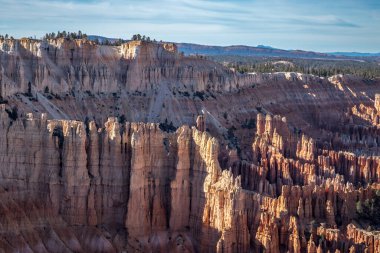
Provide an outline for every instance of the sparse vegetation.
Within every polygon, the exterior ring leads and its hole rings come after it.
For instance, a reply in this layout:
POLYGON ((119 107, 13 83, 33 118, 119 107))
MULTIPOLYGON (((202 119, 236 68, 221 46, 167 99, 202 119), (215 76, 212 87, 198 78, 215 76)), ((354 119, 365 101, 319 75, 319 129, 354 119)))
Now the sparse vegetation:
POLYGON ((179 94, 183 96, 188 97, 190 96, 189 92, 185 91, 184 92, 180 91, 178 91, 179 94))
MULTIPOLYGON (((58 31, 57 33, 51 32, 53 33, 48 33, 42 38, 45 40, 56 39, 63 38, 68 40, 79 39, 87 39, 89 38, 87 34, 80 31, 76 32, 71 32, 61 31, 63 32, 58 31)), ((94 37, 96 38, 91 40, 99 45, 108 45, 119 46, 127 41, 120 38, 118 39, 99 39, 98 37, 94 37)))
POLYGON ((87 39, 87 34, 83 33, 79 30, 76 34, 76 32, 71 32, 61 31, 63 32, 58 31, 57 33, 51 32, 53 33, 48 33, 42 38, 46 40, 51 39, 65 38, 66 39, 87 39))
POLYGON ((378 190, 375 195, 372 199, 368 199, 363 202, 359 201, 356 204, 356 210, 358 219, 361 220, 370 221, 371 225, 376 227, 380 227, 380 190, 378 190))
POLYGON ((358 60, 339 60, 327 59, 323 60, 313 59, 285 58, 254 57, 252 56, 227 56, 221 55, 219 56, 208 56, 209 59, 216 61, 240 73, 258 72, 258 73, 281 72, 297 72, 307 74, 311 74, 322 77, 327 77, 338 74, 350 74, 369 79, 377 77, 380 77, 379 58, 358 58, 358 60))
POLYGON ((244 123, 240 126, 244 129, 251 129, 255 128, 256 124, 256 123, 255 119, 246 119, 244 123))
POLYGON ((120 115, 118 118, 118 122, 121 124, 125 124, 126 120, 126 118, 124 114, 120 115))
POLYGON ((96 38, 93 40, 96 44, 101 45, 114 46, 118 46, 122 45, 122 44, 127 42, 128 41, 120 38, 118 39, 109 40, 111 39, 98 40, 100 39, 96 38))
POLYGON ((0 35, 0 40, 5 40, 9 39, 13 40, 14 38, 13 37, 8 35, 9 34, 4 34, 6 35, 0 35))
POLYGON ((4 99, 1 95, 0 97, 0 104, 8 104, 8 100, 4 99))
POLYGON ((227 140, 228 138, 230 148, 237 148, 238 152, 239 151, 238 142, 238 138, 235 136, 234 131, 237 130, 235 126, 230 126, 232 127, 228 128, 227 133, 227 140))
POLYGON ((200 98, 203 102, 205 98, 205 96, 204 98, 205 94, 203 91, 197 91, 195 92, 194 92, 193 96, 196 97, 200 98))
POLYGON ((168 123, 168 121, 166 118, 164 123, 160 123, 159 126, 159 128, 163 131, 171 133, 169 132, 175 132, 177 129, 173 124, 172 122, 168 123))
POLYGON ((156 42, 156 40, 155 39, 151 40, 152 39, 148 36, 143 35, 139 34, 136 34, 132 36, 131 39, 131 40, 136 41, 143 41, 152 42, 150 41, 156 42))
POLYGON ((27 94, 25 94, 29 97, 30 97, 34 96, 32 95, 32 91, 31 82, 28 82, 28 87, 27 94))
POLYGON ((9 118, 13 120, 13 121, 17 120, 18 116, 18 110, 17 106, 13 106, 10 110, 8 109, 6 109, 6 111, 8 114, 9 118))

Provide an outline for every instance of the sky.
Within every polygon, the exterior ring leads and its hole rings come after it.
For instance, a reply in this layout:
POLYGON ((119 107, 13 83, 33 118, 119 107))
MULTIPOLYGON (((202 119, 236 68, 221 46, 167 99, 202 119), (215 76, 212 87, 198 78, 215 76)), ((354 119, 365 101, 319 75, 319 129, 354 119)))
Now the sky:
POLYGON ((113 0, 109 1, 97 0, 0 0, 0 34, 9 34, 17 38, 30 36, 40 38, 47 32, 68 31, 81 31, 89 35, 99 35, 108 37, 129 39, 134 34, 140 33, 159 40, 214 45, 266 45, 283 49, 298 49, 325 52, 345 51, 350 52, 380 52, 380 0, 234 0, 113 0))

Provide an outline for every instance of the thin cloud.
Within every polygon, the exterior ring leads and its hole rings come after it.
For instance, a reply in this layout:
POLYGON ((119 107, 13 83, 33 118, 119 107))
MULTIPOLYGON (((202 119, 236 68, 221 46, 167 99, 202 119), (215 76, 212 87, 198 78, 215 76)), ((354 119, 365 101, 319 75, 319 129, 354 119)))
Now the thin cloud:
POLYGON ((290 17, 289 22, 293 24, 305 25, 312 26, 329 26, 346 27, 359 28, 360 26, 359 25, 334 16, 307 16, 309 17, 303 16, 305 17, 291 18, 290 17))

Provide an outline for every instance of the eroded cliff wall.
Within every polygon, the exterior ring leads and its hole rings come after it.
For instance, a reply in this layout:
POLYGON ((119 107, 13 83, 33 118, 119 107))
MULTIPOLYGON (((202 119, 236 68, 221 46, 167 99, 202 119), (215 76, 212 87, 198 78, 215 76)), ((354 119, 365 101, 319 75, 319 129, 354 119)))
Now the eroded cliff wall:
POLYGON ((325 78, 295 73, 276 73, 241 75, 204 59, 180 56, 174 44, 158 44, 142 42, 130 42, 117 47, 96 45, 86 40, 63 40, 39 41, 26 39, 0 41, 0 85, 1 89, 0 130, 0 248, 7 252, 264 252, 380 252, 380 241, 376 226, 362 214, 379 200, 380 180, 379 80, 365 80, 351 76, 341 75, 325 78), (157 123, 130 123, 140 121, 157 123))
POLYGON ((337 164, 335 152, 318 154, 312 141, 304 136, 294 136, 294 142, 281 142, 282 134, 286 133, 286 120, 281 119, 276 123, 267 115, 264 128, 259 114, 257 136, 252 149, 259 163, 253 164, 234 160, 229 167, 222 168, 219 162, 220 149, 218 141, 206 132, 184 126, 173 133, 162 132, 157 124, 121 123, 110 117, 103 127, 96 126, 95 122, 87 122, 59 120, 47 120, 45 114, 38 117, 29 114, 26 118, 10 119, 3 106, 0 116, 1 126, 1 160, 5 166, 1 166, 1 220, 0 243, 5 252, 24 249, 29 252, 119 252, 123 250, 149 252, 256 252, 264 250, 271 252, 313 252, 317 249, 346 251, 352 249, 374 252, 379 251, 379 238, 373 234, 367 234, 350 223, 356 216, 355 210, 356 200, 372 199, 380 179, 380 164, 377 158, 350 157, 358 161, 350 165, 337 164), (347 233, 336 228, 347 226, 347 233), (358 186, 359 182, 365 184, 365 188, 358 186))
POLYGON ((167 85, 184 90, 189 89, 194 91, 213 90, 228 91, 252 82, 250 77, 236 74, 218 64, 202 59, 180 56, 174 44, 166 43, 154 43, 138 41, 132 41, 120 46, 107 46, 99 45, 87 40, 68 40, 58 39, 43 41, 27 39, 15 40, 0 40, 0 61, 1 65, 0 78, 1 96, 5 97, 19 92, 24 93, 31 89, 35 91, 43 91, 47 89, 55 93, 65 93, 79 91, 90 91, 94 93, 113 93, 121 90, 134 91, 154 91, 162 85, 167 85))
POLYGON ((102 128, 98 128, 93 121, 86 125, 81 121, 47 120, 45 115, 35 119, 31 113, 27 118, 11 121, 3 108, 1 115, 1 138, 2 148, 1 155, 3 163, 8 166, 1 166, 2 206, 3 217, 1 234, 3 249, 20 249, 24 247, 31 252, 53 252, 63 249, 78 252, 119 252, 123 248, 165 252, 181 249, 191 252, 202 249, 213 250, 225 227, 231 227, 228 210, 232 209, 234 200, 227 191, 240 188, 237 183, 230 184, 233 175, 222 172, 217 159, 219 147, 217 141, 206 133, 184 126, 173 135, 161 131, 156 124, 127 123, 119 124, 114 118, 110 118, 102 128), (225 191, 226 204, 223 200, 219 205, 222 211, 216 218, 213 212, 215 183, 222 184, 217 191, 225 191), (224 178, 225 184, 219 182, 224 178), (33 235, 33 241, 29 238, 33 235))

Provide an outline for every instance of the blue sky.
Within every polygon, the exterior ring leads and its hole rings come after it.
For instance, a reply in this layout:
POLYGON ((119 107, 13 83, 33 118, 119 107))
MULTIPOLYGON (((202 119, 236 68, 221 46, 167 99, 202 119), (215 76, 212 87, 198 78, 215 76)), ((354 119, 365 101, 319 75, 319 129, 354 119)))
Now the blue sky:
POLYGON ((146 34, 159 40, 216 45, 255 45, 262 44, 285 49, 300 49, 326 52, 343 51, 380 52, 380 0, 238 0, 234 1, 220 0, 114 0, 110 1, 94 0, 0 0, 0 34, 7 33, 15 37, 30 36, 42 37, 46 32, 55 32, 59 30, 74 31, 80 30, 87 33, 113 37, 129 38, 136 33, 146 34))

